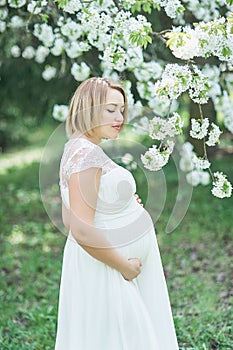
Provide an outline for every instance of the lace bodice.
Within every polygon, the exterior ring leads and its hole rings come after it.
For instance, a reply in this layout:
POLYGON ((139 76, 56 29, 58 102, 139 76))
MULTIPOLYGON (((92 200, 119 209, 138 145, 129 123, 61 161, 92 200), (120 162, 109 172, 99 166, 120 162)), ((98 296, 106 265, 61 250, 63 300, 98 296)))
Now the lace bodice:
POLYGON ((102 149, 102 148, 86 139, 81 138, 69 140, 65 145, 63 154, 60 165, 60 187, 62 200, 67 208, 70 209, 69 196, 69 190, 68 185, 71 174, 86 170, 91 167, 97 167, 102 169, 98 194, 97 202, 95 210, 94 223, 96 227, 101 229, 102 234, 106 234, 108 241, 115 245, 121 244, 136 239, 152 227, 153 223, 149 215, 146 211, 137 201, 134 195, 136 191, 136 183, 134 178, 130 171, 112 161, 102 149))
POLYGON ((61 192, 68 189, 68 184, 70 176, 74 173, 82 171, 92 167, 102 168, 102 176, 118 166, 118 165, 111 160, 104 152, 102 148, 88 140, 83 138, 75 138, 69 140, 65 145, 63 154, 61 159, 60 166, 60 181, 59 183, 61 192))

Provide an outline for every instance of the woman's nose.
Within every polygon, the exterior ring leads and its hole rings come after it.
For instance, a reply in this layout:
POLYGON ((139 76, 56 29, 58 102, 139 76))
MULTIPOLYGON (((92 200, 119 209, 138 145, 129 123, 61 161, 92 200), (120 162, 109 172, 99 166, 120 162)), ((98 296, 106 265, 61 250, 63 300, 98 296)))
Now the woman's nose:
POLYGON ((119 111, 118 110, 115 116, 115 120, 118 122, 122 122, 124 119, 124 118, 121 112, 119 111))

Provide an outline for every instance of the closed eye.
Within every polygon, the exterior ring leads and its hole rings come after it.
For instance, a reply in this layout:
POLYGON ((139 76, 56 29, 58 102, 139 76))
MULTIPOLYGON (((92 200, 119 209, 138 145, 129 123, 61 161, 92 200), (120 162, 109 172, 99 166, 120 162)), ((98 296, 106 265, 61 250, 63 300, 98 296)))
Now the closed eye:
POLYGON ((110 109, 106 110, 110 113, 114 113, 116 111, 114 110, 108 110, 110 109))

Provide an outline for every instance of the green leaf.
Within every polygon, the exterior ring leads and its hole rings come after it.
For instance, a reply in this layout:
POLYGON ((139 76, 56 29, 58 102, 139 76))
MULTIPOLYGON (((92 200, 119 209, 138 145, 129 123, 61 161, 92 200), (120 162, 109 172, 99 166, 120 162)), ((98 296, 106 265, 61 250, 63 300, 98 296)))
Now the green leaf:
POLYGON ((232 52, 230 48, 229 47, 225 47, 222 49, 222 53, 224 57, 226 57, 230 55, 231 55, 232 52))
POLYGON ((47 14, 40 14, 40 16, 43 22, 48 23, 49 15, 47 14))
POLYGON ((67 4, 69 0, 56 0, 54 1, 58 3, 58 7, 61 8, 65 7, 67 4))

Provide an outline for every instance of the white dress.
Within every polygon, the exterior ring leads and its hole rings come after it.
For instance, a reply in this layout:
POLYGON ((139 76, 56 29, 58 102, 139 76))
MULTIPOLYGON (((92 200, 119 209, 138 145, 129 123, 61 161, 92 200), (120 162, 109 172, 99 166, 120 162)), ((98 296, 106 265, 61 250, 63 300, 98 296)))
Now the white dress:
POLYGON ((69 208, 69 201, 68 182, 71 174, 92 167, 102 167, 102 172, 94 221, 96 227, 105 231, 108 239, 115 248, 123 255, 128 258, 138 257, 142 262, 142 270, 138 277, 127 282, 119 272, 89 255, 76 241, 70 231, 67 238, 63 254, 63 262, 60 286, 57 327, 55 350, 177 350, 178 346, 167 289, 155 232, 152 220, 149 214, 137 201, 134 195, 136 188, 135 181, 131 173, 111 160, 101 147, 83 138, 76 138, 68 141, 65 145, 60 167, 60 183, 61 197, 67 208, 69 208))

